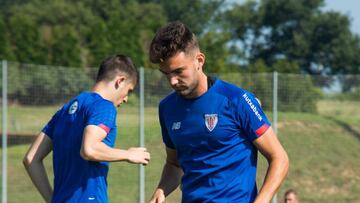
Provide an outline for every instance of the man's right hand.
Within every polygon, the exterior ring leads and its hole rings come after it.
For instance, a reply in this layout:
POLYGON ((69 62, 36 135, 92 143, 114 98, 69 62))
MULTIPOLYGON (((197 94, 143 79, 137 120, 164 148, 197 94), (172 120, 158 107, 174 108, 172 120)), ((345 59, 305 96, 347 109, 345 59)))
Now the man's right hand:
POLYGON ((167 156, 166 158, 166 162, 163 169, 160 181, 149 203, 164 203, 165 201, 165 197, 172 193, 180 184, 181 183, 181 179, 184 173, 183 172, 177 160, 177 154, 175 149, 173 149, 166 147, 166 152, 167 156))
POLYGON ((128 162, 136 164, 140 164, 147 165, 149 163, 150 159, 150 154, 151 153, 147 152, 146 148, 140 147, 132 147, 127 150, 128 156, 128 162))
POLYGON ((165 197, 164 193, 162 189, 157 189, 153 195, 149 203, 164 203, 165 201, 165 197))

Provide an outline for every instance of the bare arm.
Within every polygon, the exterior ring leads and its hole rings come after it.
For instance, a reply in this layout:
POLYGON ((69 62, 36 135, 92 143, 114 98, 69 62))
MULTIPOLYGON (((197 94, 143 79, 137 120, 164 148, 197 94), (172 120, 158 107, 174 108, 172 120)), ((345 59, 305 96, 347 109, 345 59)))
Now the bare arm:
POLYGON ((265 178, 262 186, 257 197, 254 202, 257 203, 268 203, 272 198, 278 189, 285 178, 288 172, 289 162, 287 154, 283 148, 274 132, 271 127, 262 135, 262 136, 254 141, 255 145, 258 149, 266 158, 269 164, 265 178))
POLYGON ((150 153, 146 152, 146 148, 131 148, 127 150, 123 150, 109 147, 104 143, 102 141, 107 135, 105 131, 101 128, 97 126, 93 125, 88 125, 84 130, 83 139, 80 154, 85 160, 98 161, 127 161, 131 163, 142 164, 147 165, 150 159, 150 153))
POLYGON ((150 203, 161 203, 165 202, 165 197, 167 196, 176 189, 179 185, 181 181, 181 177, 183 176, 183 172, 178 163, 176 155, 176 150, 170 148, 166 148, 167 158, 166 157, 166 162, 164 166, 160 182, 153 195, 150 201, 150 203))
POLYGON ((36 139, 29 149, 24 158, 23 163, 33 183, 47 203, 51 201, 53 191, 49 182, 48 176, 44 167, 43 160, 52 150, 52 142, 50 138, 45 134, 41 132, 36 139))

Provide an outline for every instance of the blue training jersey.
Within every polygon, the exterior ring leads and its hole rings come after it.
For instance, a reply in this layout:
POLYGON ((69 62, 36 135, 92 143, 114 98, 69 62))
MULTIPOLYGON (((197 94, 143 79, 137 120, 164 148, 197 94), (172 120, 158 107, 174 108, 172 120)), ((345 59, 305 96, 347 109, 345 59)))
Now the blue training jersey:
POLYGON ((161 101, 159 107, 159 117, 162 130, 163 140, 166 146, 176 150, 179 163, 184 172, 181 185, 183 203, 190 203, 199 202, 204 203, 253 202, 257 194, 256 181, 257 150, 252 142, 260 136, 269 128, 270 124, 253 94, 233 85, 218 79, 208 91, 196 99, 185 99, 174 92, 161 101))
POLYGON ((54 191, 52 201, 53 203, 74 202, 108 202, 107 193, 107 183, 106 179, 109 166, 109 162, 97 162, 84 160, 80 155, 80 152, 84 128, 88 125, 95 125, 100 127, 106 131, 107 135, 103 142, 110 147, 114 147, 116 136, 116 109, 112 102, 104 99, 99 94, 92 92, 86 92, 80 94, 62 107, 52 118, 42 131, 52 139, 53 148, 54 191))

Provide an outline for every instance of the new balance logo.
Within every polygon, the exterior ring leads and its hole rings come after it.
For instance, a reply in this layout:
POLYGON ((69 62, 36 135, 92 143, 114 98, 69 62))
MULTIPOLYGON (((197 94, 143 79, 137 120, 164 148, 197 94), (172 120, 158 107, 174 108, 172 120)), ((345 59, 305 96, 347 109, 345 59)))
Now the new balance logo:
POLYGON ((181 126, 181 122, 174 122, 172 126, 172 130, 176 130, 180 129, 181 126))

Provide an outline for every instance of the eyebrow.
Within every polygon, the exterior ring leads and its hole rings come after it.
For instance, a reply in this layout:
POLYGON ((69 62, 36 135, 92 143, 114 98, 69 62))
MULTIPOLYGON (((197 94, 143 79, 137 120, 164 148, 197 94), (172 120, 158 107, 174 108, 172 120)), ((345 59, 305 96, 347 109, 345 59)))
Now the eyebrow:
POLYGON ((166 75, 172 73, 176 72, 176 71, 184 69, 184 67, 177 67, 177 68, 170 72, 166 72, 164 71, 159 68, 159 71, 166 75))

